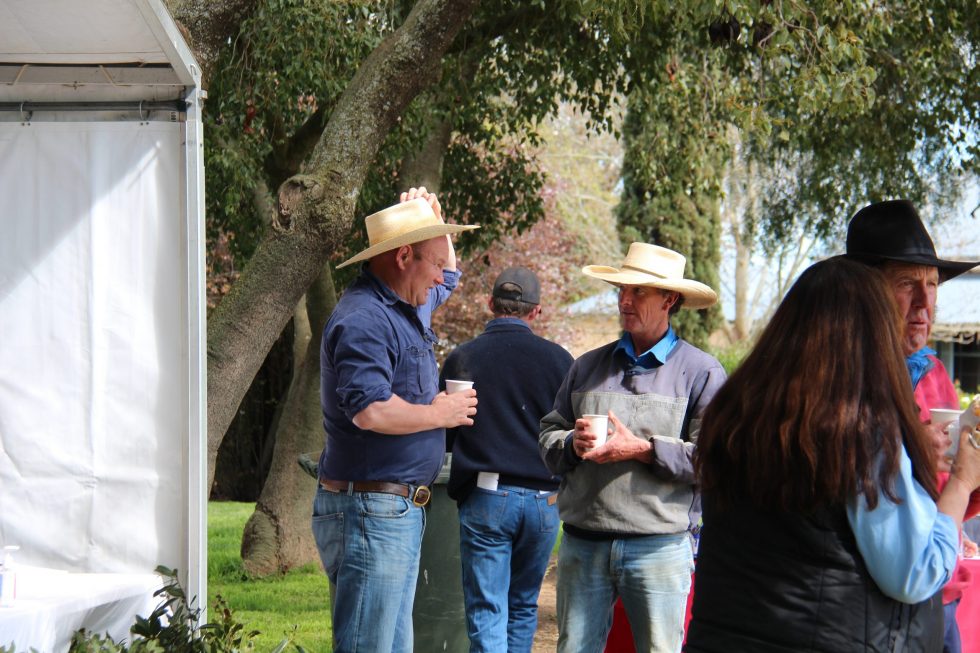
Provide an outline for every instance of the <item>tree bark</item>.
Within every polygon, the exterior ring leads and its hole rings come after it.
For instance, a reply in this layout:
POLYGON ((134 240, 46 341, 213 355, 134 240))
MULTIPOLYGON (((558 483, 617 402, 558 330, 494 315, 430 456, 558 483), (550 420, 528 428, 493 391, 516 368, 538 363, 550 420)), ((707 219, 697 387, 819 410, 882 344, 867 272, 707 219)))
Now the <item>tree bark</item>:
POLYGON ((315 484, 296 462, 299 454, 319 449, 323 443, 322 413, 320 407, 320 334, 329 315, 337 301, 329 266, 325 266, 320 276, 306 294, 305 311, 298 307, 296 314, 296 347, 300 349, 295 374, 286 399, 275 438, 275 448, 270 469, 255 509, 244 528, 241 553, 246 571, 255 577, 288 571, 292 568, 317 560, 317 552, 310 527, 311 502, 315 484))
POLYGON ((201 66, 205 89, 207 87, 215 63, 221 50, 226 46, 229 39, 235 36, 243 19, 254 11, 259 4, 259 0, 166 0, 167 5, 175 21, 182 31, 198 62, 201 66))
POLYGON ((348 236, 360 187, 387 133, 411 100, 438 77, 441 57, 477 4, 477 0, 420 0, 400 28, 383 41, 360 67, 335 108, 307 167, 308 174, 291 177, 280 187, 278 212, 267 237, 260 243, 243 274, 209 319, 208 328, 208 488, 213 480, 215 458, 225 430, 263 358, 294 311, 296 304, 324 267, 332 250, 348 236))
POLYGON ((415 187, 424 186, 431 192, 439 192, 442 178, 443 163, 452 133, 451 122, 445 118, 438 118, 430 125, 431 130, 421 150, 412 157, 407 159, 401 168, 399 177, 407 184, 415 187))

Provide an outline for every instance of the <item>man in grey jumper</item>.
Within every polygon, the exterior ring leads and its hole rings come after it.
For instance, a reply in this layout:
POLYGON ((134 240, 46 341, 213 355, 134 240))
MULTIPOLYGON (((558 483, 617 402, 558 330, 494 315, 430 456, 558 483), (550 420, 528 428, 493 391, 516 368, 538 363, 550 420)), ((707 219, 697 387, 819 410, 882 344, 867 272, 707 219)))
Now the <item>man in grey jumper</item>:
POLYGON ((554 410, 542 419, 539 447, 550 472, 563 475, 558 500, 564 535, 559 552, 557 598, 560 653, 601 653, 608 635, 616 598, 622 598, 638 652, 676 653, 681 650, 686 602, 694 564, 690 530, 700 519, 700 501, 695 490, 692 457, 703 410, 725 379, 725 372, 716 359, 677 337, 670 325, 670 316, 680 308, 706 308, 718 300, 715 292, 703 284, 683 277, 686 259, 677 252, 651 244, 633 243, 621 268, 589 265, 582 272, 618 286, 622 338, 579 357, 567 374, 555 400, 554 410), (606 442, 600 445, 585 418, 586 414, 608 414, 610 426, 606 442))

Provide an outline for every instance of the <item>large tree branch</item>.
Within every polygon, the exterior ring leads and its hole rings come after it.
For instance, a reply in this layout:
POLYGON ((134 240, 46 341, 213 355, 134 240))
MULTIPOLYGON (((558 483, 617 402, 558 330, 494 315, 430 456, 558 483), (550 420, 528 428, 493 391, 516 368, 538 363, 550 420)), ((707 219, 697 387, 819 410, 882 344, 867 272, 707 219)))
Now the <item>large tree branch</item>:
POLYGON ((278 215, 268 236, 262 241, 229 295, 225 297, 208 322, 208 484, 213 481, 215 458, 226 429, 264 357, 293 312, 299 299, 317 276, 331 253, 348 235, 360 187, 387 133, 413 98, 438 77, 441 57, 477 4, 477 0, 419 0, 403 24, 365 60, 337 104, 306 168, 308 174, 287 180, 280 188, 278 215))

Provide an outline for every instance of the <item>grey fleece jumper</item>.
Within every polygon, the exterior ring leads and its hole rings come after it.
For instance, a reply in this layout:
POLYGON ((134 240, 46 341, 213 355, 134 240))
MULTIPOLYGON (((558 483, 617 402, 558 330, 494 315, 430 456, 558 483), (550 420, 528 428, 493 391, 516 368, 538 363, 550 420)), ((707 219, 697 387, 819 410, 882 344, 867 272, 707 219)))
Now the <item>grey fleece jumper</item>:
POLYGON ((542 419, 538 446, 551 473, 563 475, 558 498, 560 516, 563 522, 584 530, 628 535, 681 533, 689 529, 700 518, 700 502, 695 492, 692 457, 703 410, 725 380, 725 373, 718 360, 680 339, 663 365, 652 369, 635 366, 623 351, 615 352, 616 341, 587 353, 575 361, 557 394, 553 411, 542 419), (586 414, 604 414, 611 410, 636 436, 653 442, 653 461, 650 465, 635 460, 604 464, 582 461, 572 450, 570 435, 576 418, 586 414))

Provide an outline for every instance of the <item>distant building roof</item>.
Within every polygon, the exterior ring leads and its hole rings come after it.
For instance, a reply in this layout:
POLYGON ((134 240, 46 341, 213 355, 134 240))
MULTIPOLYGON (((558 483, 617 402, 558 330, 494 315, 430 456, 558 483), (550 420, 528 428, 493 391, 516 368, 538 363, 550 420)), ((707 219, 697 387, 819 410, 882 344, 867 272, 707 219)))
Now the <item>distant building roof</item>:
POLYGON ((618 313, 618 291, 613 288, 598 294, 592 295, 574 303, 566 306, 566 311, 572 315, 595 314, 603 314, 618 313))
POLYGON ((980 267, 975 269, 940 285, 938 289, 936 322, 932 332, 933 338, 940 341, 957 342, 968 344, 980 340, 980 267))

